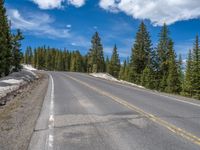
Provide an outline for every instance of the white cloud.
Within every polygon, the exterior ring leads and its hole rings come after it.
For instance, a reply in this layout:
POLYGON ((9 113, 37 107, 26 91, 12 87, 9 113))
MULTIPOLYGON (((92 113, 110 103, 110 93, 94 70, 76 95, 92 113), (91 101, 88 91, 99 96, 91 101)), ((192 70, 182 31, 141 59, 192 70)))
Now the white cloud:
POLYGON ((33 2, 38 5, 39 8, 42 9, 49 9, 62 8, 65 3, 71 5, 73 5, 78 8, 79 7, 83 6, 85 4, 85 0, 30 0, 33 2))
POLYGON ((100 0, 99 6, 104 9, 113 12, 120 12, 118 11, 124 12, 128 15, 130 15, 134 17, 132 18, 139 19, 149 19, 153 24, 154 25, 162 25, 164 22, 168 24, 171 24, 178 21, 192 19, 200 17, 200 1, 198 0, 147 0, 100 0))
POLYGON ((61 8, 62 4, 65 0, 31 0, 39 6, 39 8, 44 9, 50 9, 57 8, 61 8))
POLYGON ((69 24, 65 27, 70 28, 73 26, 70 24, 69 24))
POLYGON ((84 5, 85 4, 85 0, 68 0, 68 4, 74 5, 76 7, 80 7, 84 5))
POLYGON ((12 24, 12 28, 17 29, 19 28, 20 29, 24 31, 26 31, 32 34, 38 35, 47 36, 51 38, 66 38, 70 36, 69 29, 65 28, 58 29, 54 27, 51 25, 54 21, 48 14, 40 13, 39 14, 37 13, 25 14, 28 16, 24 17, 17 9, 8 9, 7 13, 9 18, 10 19, 12 24))

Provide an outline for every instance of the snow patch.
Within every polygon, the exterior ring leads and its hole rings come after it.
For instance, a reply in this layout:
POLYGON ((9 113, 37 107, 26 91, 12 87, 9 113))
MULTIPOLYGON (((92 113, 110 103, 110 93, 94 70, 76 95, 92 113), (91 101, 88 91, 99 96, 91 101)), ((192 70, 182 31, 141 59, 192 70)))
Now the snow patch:
POLYGON ((19 85, 10 85, 12 86, 0 87, 0 98, 5 97, 8 93, 12 93, 11 92, 16 90, 19 89, 19 85))
POLYGON ((33 71, 38 70, 36 69, 33 67, 31 66, 33 65, 24 64, 22 64, 23 68, 29 70, 33 71))
POLYGON ((36 75, 36 73, 32 72, 38 70, 36 69, 31 65, 27 64, 22 64, 23 68, 24 69, 29 72, 34 76, 37 78, 39 77, 36 75))
POLYGON ((23 80, 10 79, 1 81, 0 82, 11 84, 18 84, 22 82, 23 82, 23 80))
POLYGON ((90 75, 95 77, 104 79, 116 82, 129 85, 141 88, 146 88, 144 87, 127 81, 121 80, 119 80, 110 75, 111 74, 105 73, 91 73, 90 75))
POLYGON ((135 84, 127 81, 121 80, 118 81, 121 83, 126 84, 137 87, 142 88, 146 88, 140 85, 135 84))
MULTIPOLYGON (((30 70, 25 70, 30 73, 37 78, 39 77, 37 76, 35 72, 34 74, 34 72, 30 70)), ((27 76, 29 76, 28 74, 27 76)))
POLYGON ((92 73, 89 75, 96 77, 108 80, 115 81, 120 81, 118 80, 109 74, 105 73, 92 73))
MULTIPOLYGON (((8 95, 8 94, 17 90, 22 86, 27 84, 35 79, 36 79, 39 77, 36 75, 37 74, 33 72, 31 67, 27 67, 30 69, 31 69, 31 70, 25 69, 21 69, 23 70, 19 72, 15 72, 11 74, 10 75, 0 79, 0 99, 8 95)), ((1 104, 1 100, 0 102, 1 104)))

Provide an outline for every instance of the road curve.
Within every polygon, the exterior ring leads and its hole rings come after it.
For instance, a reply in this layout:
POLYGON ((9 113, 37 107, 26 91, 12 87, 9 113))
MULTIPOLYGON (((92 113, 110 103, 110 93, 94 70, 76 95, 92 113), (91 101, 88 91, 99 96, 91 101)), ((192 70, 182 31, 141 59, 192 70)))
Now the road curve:
POLYGON ((147 90, 125 85, 92 77, 88 75, 79 73, 57 72, 48 72, 50 77, 48 90, 44 101, 42 110, 37 122, 29 147, 30 150, 44 150, 48 149, 63 150, 69 149, 70 150, 153 150, 200 150, 200 105, 199 101, 184 101, 180 98, 176 98, 164 95, 147 90))

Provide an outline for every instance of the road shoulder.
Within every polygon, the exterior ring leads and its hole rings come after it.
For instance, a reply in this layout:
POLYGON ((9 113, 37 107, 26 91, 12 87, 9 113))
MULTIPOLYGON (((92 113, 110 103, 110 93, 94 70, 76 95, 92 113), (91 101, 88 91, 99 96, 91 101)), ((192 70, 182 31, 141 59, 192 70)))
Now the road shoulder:
POLYGON ((39 115, 43 102, 46 92, 48 85, 48 75, 43 73, 39 73, 40 79, 36 80, 30 84, 25 88, 23 90, 20 94, 17 95, 6 105, 0 108, 0 149, 18 149, 23 150, 27 149, 33 132, 35 127, 36 121, 39 115))

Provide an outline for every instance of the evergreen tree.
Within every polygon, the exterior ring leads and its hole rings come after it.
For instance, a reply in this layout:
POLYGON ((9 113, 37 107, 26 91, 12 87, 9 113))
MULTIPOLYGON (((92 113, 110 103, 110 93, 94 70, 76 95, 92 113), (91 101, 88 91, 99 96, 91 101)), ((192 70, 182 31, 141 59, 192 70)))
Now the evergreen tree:
POLYGON ((71 59, 71 63, 70 67, 71 65, 70 71, 77 72, 81 72, 85 69, 83 69, 83 64, 82 57, 79 51, 74 51, 76 52, 72 52, 71 59))
POLYGON ((190 49, 189 52, 187 60, 186 69, 184 81, 183 86, 182 96, 183 95, 191 97, 192 95, 192 53, 190 49))
POLYGON ((75 72, 76 70, 76 57, 73 51, 71 54, 71 59, 70 63, 71 61, 70 67, 70 71, 75 72))
POLYGON ((144 23, 145 22, 142 22, 139 27, 138 31, 136 35, 136 39, 133 47, 132 50, 131 58, 130 63, 130 70, 129 74, 130 80, 131 81, 137 84, 140 84, 141 82, 141 77, 142 73, 146 66, 148 62, 148 57, 152 52, 152 45, 149 33, 148 32, 144 23))
POLYGON ((155 85, 153 84, 155 84, 154 81, 155 81, 154 77, 154 73, 152 67, 152 62, 151 57, 149 54, 148 63, 142 73, 141 80, 141 85, 147 88, 152 89, 153 89, 155 85))
POLYGON ((184 80, 183 66, 182 57, 180 53, 179 55, 178 64, 178 68, 179 80, 181 83, 181 90, 182 92, 182 88, 184 80))
POLYGON ((37 68, 40 69, 45 69, 45 46, 43 47, 39 47, 37 51, 37 68))
POLYGON ((79 51, 77 51, 75 52, 76 60, 76 72, 82 72, 83 70, 83 64, 82 57, 79 51))
POLYGON ((192 94, 194 98, 200 99, 200 53, 199 42, 199 38, 197 34, 193 50, 193 54, 192 67, 192 81, 191 79, 192 87, 192 94))
POLYGON ((119 74, 119 78, 123 80, 126 80, 125 73, 125 72, 127 65, 126 60, 124 60, 123 65, 121 65, 119 74))
POLYGON ((176 57, 173 47, 173 43, 172 40, 170 40, 168 46, 169 46, 168 50, 169 48, 169 64, 168 68, 169 70, 167 78, 167 83, 166 90, 164 91, 171 93, 179 93, 181 89, 181 84, 178 72, 178 68, 175 57, 176 57))
POLYGON ((119 55, 118 54, 116 44, 113 49, 113 51, 109 65, 109 73, 113 76, 117 78, 119 77, 120 66, 120 62, 119 55))
POLYGON ((60 71, 64 70, 63 65, 63 55, 62 51, 58 51, 58 57, 57 70, 60 71))
POLYGON ((166 24, 164 24, 161 30, 159 37, 159 42, 157 48, 157 65, 158 63, 157 68, 158 66, 157 70, 157 74, 158 72, 157 77, 158 81, 157 82, 159 83, 158 88, 162 91, 164 91, 167 85, 167 81, 169 65, 169 60, 168 62, 169 54, 169 43, 170 39, 169 36, 169 32, 168 28, 166 24))
POLYGON ((95 32, 95 33, 92 38, 92 42, 91 40, 92 46, 90 50, 89 49, 88 58, 88 67, 89 72, 104 72, 105 70, 104 60, 103 47, 101 43, 101 40, 99 36, 98 32, 95 32))
POLYGON ((13 35, 12 38, 12 66, 14 66, 14 70, 13 68, 14 71, 18 71, 22 68, 20 64, 22 57, 22 53, 20 48, 21 46, 21 40, 22 40, 24 39, 21 31, 19 30, 18 29, 16 35, 13 35))
POLYGON ((106 72, 109 73, 109 65, 110 61, 107 55, 106 59, 106 63, 105 61, 106 67, 106 72))
MULTIPOLYGON (((37 55, 37 51, 38 50, 34 49, 33 62, 34 69, 35 68, 39 67, 36 65, 38 64, 37 61, 38 56, 37 55)), ((26 57, 26 56, 25 55, 25 57, 26 57)))
POLYGON ((46 49, 45 50, 45 67, 47 70, 51 70, 50 67, 50 58, 51 60, 50 56, 50 52, 49 47, 46 49))
POLYGON ((32 48, 30 46, 26 48, 25 55, 25 64, 32 64, 33 55, 32 50, 32 48))
POLYGON ((69 69, 69 58, 68 51, 65 49, 63 53, 63 69, 64 71, 68 71, 69 69))
POLYGON ((83 56, 82 57, 82 62, 83 72, 87 72, 88 60, 88 59, 87 55, 83 56))
POLYGON ((8 75, 10 72, 11 64, 12 60, 11 49, 12 51, 11 39, 10 26, 8 22, 8 20, 6 14, 6 10, 4 6, 4 0, 0 0, 0 77, 4 75, 8 75))

